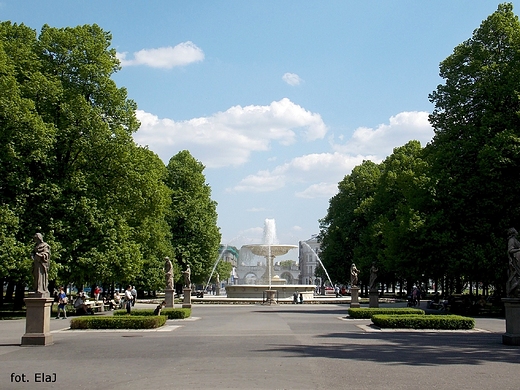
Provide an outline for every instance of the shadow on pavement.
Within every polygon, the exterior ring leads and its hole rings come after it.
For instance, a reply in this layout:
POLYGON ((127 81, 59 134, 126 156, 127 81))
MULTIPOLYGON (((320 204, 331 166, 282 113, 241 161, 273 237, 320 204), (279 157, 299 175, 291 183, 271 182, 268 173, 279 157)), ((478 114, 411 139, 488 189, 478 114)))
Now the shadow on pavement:
POLYGON ((335 359, 368 361, 387 364, 425 366, 469 364, 476 365, 492 362, 499 362, 520 363, 519 347, 504 346, 501 342, 501 335, 493 333, 451 333, 393 333, 335 333, 319 336, 319 338, 330 339, 319 345, 270 345, 260 352, 285 352, 288 357, 317 357, 335 359))

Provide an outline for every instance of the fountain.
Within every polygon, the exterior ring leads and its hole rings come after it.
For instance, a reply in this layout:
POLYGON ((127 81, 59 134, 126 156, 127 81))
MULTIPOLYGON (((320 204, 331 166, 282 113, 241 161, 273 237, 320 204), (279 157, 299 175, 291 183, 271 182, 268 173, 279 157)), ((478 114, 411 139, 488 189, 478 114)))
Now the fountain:
POLYGON ((228 298, 266 298, 267 303, 275 303, 275 296, 279 299, 292 298, 295 291, 302 295, 304 300, 313 298, 314 292, 314 286, 310 285, 304 285, 286 284, 286 280, 278 277, 274 273, 274 261, 275 257, 285 255, 291 250, 298 247, 295 245, 281 245, 276 242, 275 219, 266 219, 264 223, 264 235, 263 244, 251 244, 242 246, 242 248, 250 250, 254 255, 264 257, 266 261, 266 269, 263 275, 259 280, 260 284, 254 284, 226 286, 226 293, 228 298))
POLYGON ((307 243, 303 241, 302 244, 303 244, 313 253, 323 269, 327 277, 331 287, 334 287, 334 285, 326 269, 318 255, 311 246, 307 243))

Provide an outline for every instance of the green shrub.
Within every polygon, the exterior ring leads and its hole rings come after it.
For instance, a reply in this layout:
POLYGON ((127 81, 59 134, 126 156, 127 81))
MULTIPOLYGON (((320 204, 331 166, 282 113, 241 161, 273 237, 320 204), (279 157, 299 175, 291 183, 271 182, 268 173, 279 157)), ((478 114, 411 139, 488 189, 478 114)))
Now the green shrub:
POLYGON ((26 316, 26 311, 0 311, 0 320, 5 319, 5 320, 10 319, 16 319, 25 318, 26 316))
POLYGON ((377 326, 383 328, 397 328, 420 329, 441 329, 445 330, 466 329, 473 329, 475 325, 475 322, 473 318, 464 317, 456 315, 374 315, 372 318, 372 322, 377 326))
POLYGON ((86 316, 74 318, 71 321, 71 329, 153 329, 164 325, 166 321, 166 316, 123 316, 119 315, 117 316, 86 316))
MULTIPOLYGON (((182 319, 187 318, 191 316, 191 308, 166 308, 161 311, 161 316, 165 316, 169 319, 182 319)), ((136 309, 131 311, 130 316, 154 316, 154 309, 136 309)), ((127 315, 126 310, 117 310, 112 313, 116 316, 127 315)))
POLYGON ((351 318, 358 319, 370 319, 374 315, 384 314, 391 315, 424 315, 424 311, 420 309, 410 308, 349 308, 348 313, 351 318))
POLYGON ((180 319, 189 318, 191 315, 191 309, 189 308, 177 308, 179 309, 171 308, 166 308, 161 311, 161 315, 165 315, 170 319, 180 319))

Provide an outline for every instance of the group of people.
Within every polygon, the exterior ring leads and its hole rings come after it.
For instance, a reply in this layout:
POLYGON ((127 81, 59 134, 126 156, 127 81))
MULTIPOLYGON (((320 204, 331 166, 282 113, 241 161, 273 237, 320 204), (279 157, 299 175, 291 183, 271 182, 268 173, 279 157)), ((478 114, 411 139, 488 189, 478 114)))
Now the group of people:
POLYGON ((303 304, 303 295, 302 293, 298 293, 298 291, 297 291, 293 293, 293 304, 303 304))
POLYGON ((414 285, 410 295, 408 297, 408 306, 420 306, 421 295, 422 293, 421 288, 418 286, 414 285))
MULTIPOLYGON (((60 287, 58 292, 55 292, 54 297, 54 303, 58 303, 58 310, 57 314, 56 319, 67 319, 67 312, 66 307, 69 301, 67 295, 64 290, 64 287, 60 287)), ((80 291, 77 295, 74 301, 73 306, 77 315, 93 314, 92 310, 86 303, 86 297, 84 292, 80 291)))
MULTIPOLYGON (((109 306, 110 310, 118 309, 124 306, 129 314, 132 308, 135 304, 137 296, 137 292, 134 286, 128 285, 122 298, 118 291, 114 292, 113 297, 110 301, 107 297, 103 297, 103 304, 109 306)), ((67 312, 66 308, 69 300, 64 290, 64 287, 60 287, 58 292, 55 289, 53 305, 55 303, 59 304, 56 319, 67 319, 67 312)), ((79 291, 73 303, 74 309, 77 315, 93 314, 93 310, 87 303, 87 297, 83 291, 79 291)), ((102 290, 97 286, 93 291, 94 299, 98 301, 102 290)))

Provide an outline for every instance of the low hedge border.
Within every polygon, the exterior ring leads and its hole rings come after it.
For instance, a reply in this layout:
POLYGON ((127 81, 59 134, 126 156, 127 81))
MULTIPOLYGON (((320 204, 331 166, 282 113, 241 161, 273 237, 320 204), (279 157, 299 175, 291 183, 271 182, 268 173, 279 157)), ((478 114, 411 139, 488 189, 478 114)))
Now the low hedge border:
POLYGON ((166 322, 166 316, 85 316, 71 319, 70 325, 71 329, 154 329, 163 326, 166 322))
POLYGON ((459 330, 462 329, 473 329, 475 325, 475 320, 472 318, 455 315, 384 315, 381 314, 372 316, 372 320, 373 324, 381 328, 392 328, 421 329, 459 330))
POLYGON ((371 319, 373 315, 378 315, 382 314, 389 315, 424 315, 425 313, 422 309, 408 308, 349 308, 348 311, 349 316, 354 319, 371 319))
POLYGON ((26 316, 26 311, 0 311, 0 320, 5 320, 16 319, 25 318, 26 316))
MULTIPOLYGON (((183 319, 187 318, 191 316, 191 308, 166 308, 161 310, 161 316, 165 316, 169 319, 183 319)), ((131 311, 130 316, 156 316, 153 309, 135 309, 131 311)), ((127 315, 126 310, 117 310, 113 312, 114 316, 118 316, 127 315)))

